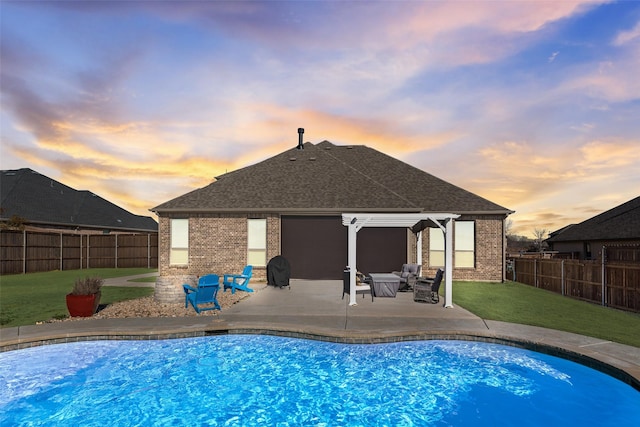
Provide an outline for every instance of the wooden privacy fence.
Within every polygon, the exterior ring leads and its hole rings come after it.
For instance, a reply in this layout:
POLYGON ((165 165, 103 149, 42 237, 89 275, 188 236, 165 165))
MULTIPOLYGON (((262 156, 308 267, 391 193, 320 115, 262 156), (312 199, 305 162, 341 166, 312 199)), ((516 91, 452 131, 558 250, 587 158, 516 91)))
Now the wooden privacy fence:
POLYGON ((558 293, 562 295, 597 303, 602 305, 631 311, 640 312, 640 263, 607 262, 605 257, 601 260, 538 259, 534 258, 513 258, 509 260, 508 278, 515 281, 558 293))
POLYGON ((0 275, 59 270, 70 270, 90 268, 126 268, 131 267, 158 268, 158 233, 140 234, 79 234, 21 231, 11 231, 1 230, 0 235, 0 275))

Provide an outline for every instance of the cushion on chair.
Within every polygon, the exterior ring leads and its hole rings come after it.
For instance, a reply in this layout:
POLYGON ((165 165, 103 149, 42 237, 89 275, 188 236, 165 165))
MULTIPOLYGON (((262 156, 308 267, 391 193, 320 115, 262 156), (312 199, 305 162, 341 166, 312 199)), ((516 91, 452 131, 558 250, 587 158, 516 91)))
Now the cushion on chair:
POLYGON ((411 274, 417 275, 419 270, 419 265, 417 264, 403 264, 401 272, 401 276, 403 277, 407 277, 411 274))

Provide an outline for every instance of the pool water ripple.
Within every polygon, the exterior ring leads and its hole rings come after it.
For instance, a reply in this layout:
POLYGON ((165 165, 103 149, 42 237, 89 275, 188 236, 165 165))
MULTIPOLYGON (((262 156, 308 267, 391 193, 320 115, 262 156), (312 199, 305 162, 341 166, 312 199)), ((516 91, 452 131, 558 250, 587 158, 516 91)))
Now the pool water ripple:
POLYGON ((543 426, 578 425, 627 426, 640 426, 640 393, 614 378, 569 361, 526 350, 485 343, 457 341, 422 341, 367 345, 349 345, 272 336, 232 335, 176 340, 150 341, 96 341, 47 346, 0 354, 0 399, 0 425, 100 426, 105 425, 312 426, 397 426, 454 425, 458 426, 501 425, 543 426))

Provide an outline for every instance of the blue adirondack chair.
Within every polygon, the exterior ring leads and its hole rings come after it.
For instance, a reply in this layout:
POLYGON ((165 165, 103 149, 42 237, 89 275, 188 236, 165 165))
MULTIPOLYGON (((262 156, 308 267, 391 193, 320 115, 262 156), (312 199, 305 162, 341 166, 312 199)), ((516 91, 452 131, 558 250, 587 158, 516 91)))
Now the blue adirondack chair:
POLYGON ((185 293, 185 309, 190 302, 197 313, 208 310, 221 309, 216 297, 219 290, 219 276, 214 274, 208 274, 210 275, 200 276, 197 289, 187 284, 183 284, 183 288, 185 293), (211 306, 199 307, 200 304, 212 304, 211 306))
POLYGON ((231 289, 233 295, 236 290, 241 290, 247 292, 253 292, 253 289, 248 287, 249 282, 252 275, 252 265, 248 265, 244 267, 242 274, 237 275, 231 274, 225 274, 223 279, 224 291, 226 292, 227 289, 231 289))

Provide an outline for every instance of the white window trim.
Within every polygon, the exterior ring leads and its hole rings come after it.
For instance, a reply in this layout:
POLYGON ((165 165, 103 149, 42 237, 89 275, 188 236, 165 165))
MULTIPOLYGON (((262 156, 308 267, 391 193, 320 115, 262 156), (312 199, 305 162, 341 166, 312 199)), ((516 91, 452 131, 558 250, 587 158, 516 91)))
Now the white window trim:
POLYGON ((429 268, 439 268, 444 267, 445 261, 445 238, 444 234, 441 229, 437 228, 428 228, 429 232, 429 268), (439 260, 443 261, 440 263, 436 262, 439 260))
POLYGON ((189 257, 189 220, 182 218, 170 219, 170 239, 169 264, 173 266, 184 266, 188 265, 189 257))
POLYGON ((266 266, 267 250, 267 220, 263 218, 248 218, 247 223, 247 263, 254 266, 266 266))
POLYGON ((454 268, 475 268, 476 256, 476 232, 475 221, 456 221, 454 224, 454 268), (471 263, 461 264, 468 259, 471 254, 471 263), (472 230, 462 230, 470 226, 472 230))

